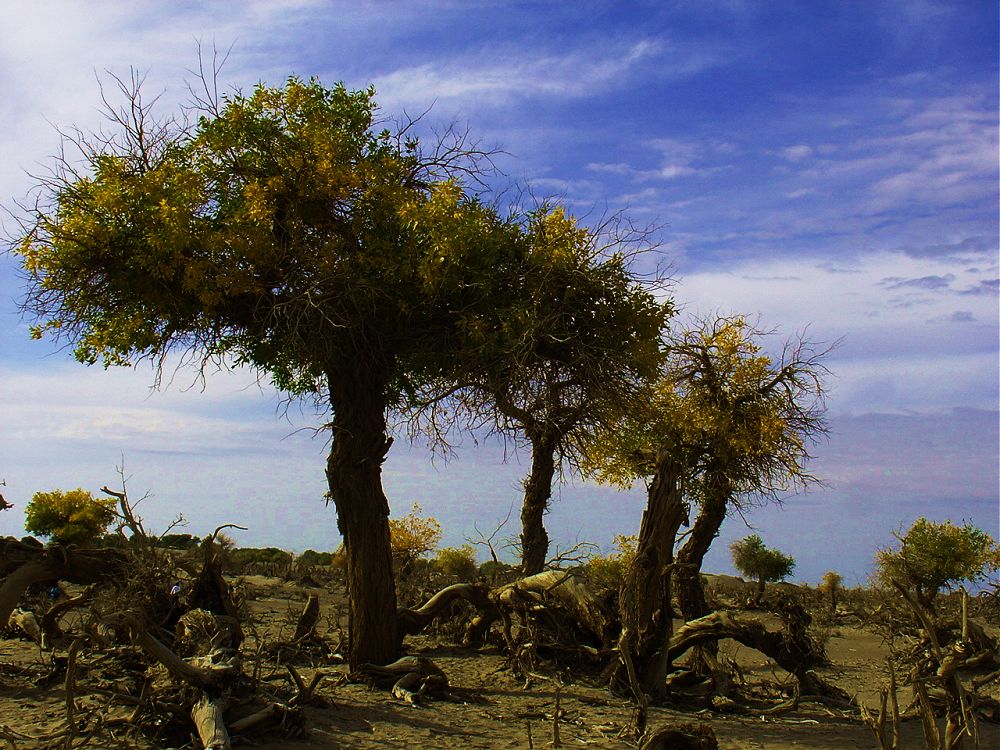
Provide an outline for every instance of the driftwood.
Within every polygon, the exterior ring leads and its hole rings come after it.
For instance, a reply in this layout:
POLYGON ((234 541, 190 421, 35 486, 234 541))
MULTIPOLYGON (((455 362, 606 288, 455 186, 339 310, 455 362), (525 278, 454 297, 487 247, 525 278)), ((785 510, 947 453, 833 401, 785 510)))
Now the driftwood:
POLYGON ((447 587, 436 593, 423 605, 418 609, 402 608, 397 610, 398 631, 400 638, 419 633, 454 602, 460 600, 470 601, 480 612, 478 628, 475 624, 469 628, 475 627, 479 630, 487 629, 499 616, 489 598, 489 591, 483 584, 473 583, 458 583, 447 587))
POLYGON ((512 582, 491 591, 489 597, 500 608, 508 612, 513 611, 529 612, 533 607, 543 608, 554 605, 569 614, 571 619, 603 646, 611 639, 611 632, 617 623, 614 616, 594 594, 583 578, 570 570, 550 570, 512 582))
POLYGON ((194 705, 191 711, 191 717, 199 737, 205 750, 230 750, 231 746, 230 739, 223 718, 223 714, 225 707, 225 701, 214 701, 203 695, 201 699, 194 705))
POLYGON ((15 609, 9 616, 7 622, 7 627, 13 630, 18 631, 37 642, 41 642, 42 634, 39 623, 33 612, 19 609, 15 609))
POLYGON ((361 666, 359 670, 349 675, 352 680, 366 680, 381 688, 391 690, 392 695, 413 705, 425 694, 444 694, 449 686, 447 675, 431 660, 424 657, 406 656, 386 665, 378 665, 367 663, 361 666))
POLYGON ((63 599, 54 603, 43 615, 40 621, 42 636, 42 646, 45 650, 52 648, 52 642, 62 634, 59 625, 59 619, 65 615, 71 609, 86 604, 92 599, 95 592, 95 586, 90 586, 79 595, 63 599))

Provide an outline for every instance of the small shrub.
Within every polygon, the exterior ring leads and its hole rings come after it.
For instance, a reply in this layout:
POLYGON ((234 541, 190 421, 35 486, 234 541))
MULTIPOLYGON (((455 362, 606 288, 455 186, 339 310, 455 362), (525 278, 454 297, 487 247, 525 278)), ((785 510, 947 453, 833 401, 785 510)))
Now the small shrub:
POLYGON ((595 555, 588 560, 584 567, 584 572, 590 582, 599 589, 618 589, 624 580, 625 574, 635 558, 637 546, 637 535, 616 535, 613 540, 614 552, 606 556, 595 555))
POLYGON ((824 574, 820 588, 829 596, 829 609, 831 613, 836 610, 838 599, 842 586, 842 576, 835 571, 830 570, 824 574))
POLYGON ((469 543, 458 547, 450 547, 442 549, 438 552, 433 561, 434 567, 442 574, 456 578, 460 581, 471 581, 478 573, 474 549, 469 543))
POLYGON ((437 547, 442 535, 441 525, 435 518, 422 516, 422 507, 415 502, 409 514, 401 518, 389 520, 390 534, 393 560, 398 570, 404 572, 410 569, 417 560, 425 556, 437 547))

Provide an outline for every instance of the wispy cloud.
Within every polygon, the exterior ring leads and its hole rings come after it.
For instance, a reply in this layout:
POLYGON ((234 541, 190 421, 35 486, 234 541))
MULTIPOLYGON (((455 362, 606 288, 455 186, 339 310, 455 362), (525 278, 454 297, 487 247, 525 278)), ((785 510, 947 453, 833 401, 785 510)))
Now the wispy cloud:
POLYGON ((700 314, 715 312, 757 314, 765 327, 777 326, 787 335, 808 326, 808 339, 829 342, 844 338, 830 361, 835 375, 831 410, 859 413, 869 410, 944 409, 965 405, 994 408, 998 383, 995 347, 998 332, 996 301, 992 296, 960 296, 958 288, 992 285, 996 270, 958 268, 939 258, 913 258, 900 253, 882 253, 858 258, 849 266, 829 264, 820 259, 747 261, 725 270, 707 270, 682 275, 676 294, 689 310, 700 314))
POLYGON ((932 275, 908 279, 897 277, 888 277, 881 280, 878 284, 890 290, 894 290, 908 288, 913 288, 927 290, 941 290, 950 288, 951 284, 955 279, 954 273, 944 275, 932 275))
MULTIPOLYGON (((389 106, 427 106, 435 101, 461 99, 496 105, 515 99, 524 100, 539 97, 574 98, 589 96, 620 83, 640 66, 660 56, 665 47, 657 40, 643 39, 618 48, 611 47, 598 52, 591 49, 578 49, 556 54, 545 54, 513 48, 484 51, 394 70, 376 77, 376 84, 382 101, 389 106), (506 61, 498 65, 497 59, 506 61)), ((683 75, 699 68, 699 63, 689 62, 675 70, 675 75, 683 75)))

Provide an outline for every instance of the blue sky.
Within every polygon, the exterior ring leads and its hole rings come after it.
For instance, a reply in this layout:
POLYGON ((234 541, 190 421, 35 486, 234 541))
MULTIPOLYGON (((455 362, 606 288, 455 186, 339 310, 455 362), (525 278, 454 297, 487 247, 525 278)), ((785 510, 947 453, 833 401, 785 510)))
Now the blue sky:
MULTIPOLYGON (((746 312, 786 336, 804 330, 813 341, 844 341, 829 359, 831 439, 817 448, 816 468, 829 485, 748 517, 763 537, 799 559, 798 578, 815 581, 831 567, 853 581, 865 576, 874 549, 919 515, 972 521, 998 534, 998 10, 995 2, 448 2, 91 3, 0 0, 5 25, 0 34, 0 202, 11 208, 58 147, 57 126, 100 127, 98 75, 138 67, 167 111, 185 98, 184 82, 197 61, 196 43, 232 49, 221 83, 247 88, 260 80, 276 85, 292 74, 361 87, 374 83, 386 117, 425 112, 428 126, 457 123, 504 152, 496 161, 508 178, 564 200, 581 218, 624 208, 637 224, 658 226, 662 257, 676 279, 673 294, 686 313, 746 312)), ((203 386, 181 369, 166 390, 150 392, 150 370, 110 371, 79 366, 48 343, 31 342, 13 304, 21 289, 13 259, 0 256, 0 476, 15 510, 0 513, 0 534, 21 534, 21 509, 35 490, 113 483, 123 454, 133 494, 152 493, 140 508, 154 528, 182 511, 193 534, 230 520, 249 526, 240 543, 327 549, 338 543, 333 513, 322 504, 324 441, 309 430, 320 420, 308 407, 286 406, 247 372, 213 374, 203 386)), ((395 513, 404 514, 415 499, 444 522, 449 545, 496 524, 517 500, 524 459, 469 439, 450 463, 431 463, 423 448, 397 446, 386 465, 385 483, 395 513)), ((585 538, 605 546, 616 533, 635 533, 643 495, 572 483, 561 488, 548 522, 560 546, 585 538)), ((738 516, 729 520, 708 564, 727 570, 726 541, 749 533, 738 516)))

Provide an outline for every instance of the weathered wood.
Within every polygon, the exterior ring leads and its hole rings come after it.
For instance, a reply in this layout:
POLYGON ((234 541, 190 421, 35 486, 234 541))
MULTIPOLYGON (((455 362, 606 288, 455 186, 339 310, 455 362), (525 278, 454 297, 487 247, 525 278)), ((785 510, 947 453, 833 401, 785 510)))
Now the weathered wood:
POLYGON ((136 641, 146 653, 164 666, 175 678, 199 688, 216 688, 230 681, 241 670, 238 654, 229 649, 221 649, 206 656, 183 659, 146 630, 137 616, 129 613, 119 613, 105 618, 107 624, 127 625, 131 630, 136 641))
MULTIPOLYGON (((481 615, 489 612, 493 606, 488 597, 489 592, 485 585, 474 583, 456 583, 437 592, 423 605, 417 609, 401 608, 397 610, 398 627, 401 636, 414 635, 420 632, 456 600, 467 600, 480 610, 481 615)), ((497 615, 495 613, 490 623, 495 620, 497 615)))
POLYGON ((40 621, 40 625, 42 633, 42 647, 47 650, 52 647, 52 642, 62 634, 58 623, 60 618, 71 609, 85 604, 90 601, 96 589, 92 585, 77 596, 60 600, 53 604, 43 615, 40 621))
POLYGON ((37 546, 10 538, 0 539, 0 575, 6 576, 0 585, 0 621, 5 623, 30 584, 48 581, 66 581, 82 584, 99 583, 122 573, 127 567, 127 557, 119 551, 112 549, 82 549, 71 545, 37 546))
POLYGON ((616 623, 615 618, 587 585, 584 579, 572 571, 562 570, 549 570, 497 588, 490 593, 490 598, 499 607, 510 611, 525 605, 545 605, 553 603, 568 613, 573 620, 584 630, 590 633, 602 644, 606 644, 616 623))
POLYGON ((804 633, 781 631, 770 631, 759 621, 743 618, 729 611, 719 611, 685 624, 676 631, 670 641, 670 660, 674 660, 694 646, 727 638, 731 638, 766 655, 787 671, 795 676, 799 683, 801 695, 831 698, 845 702, 850 698, 843 690, 827 683, 817 676, 812 669, 822 663, 821 654, 804 633))
POLYGON ((306 603, 297 623, 294 638, 296 642, 314 637, 316 625, 318 621, 320 612, 319 599, 318 594, 310 593, 306 603))
POLYGON ((203 695, 201 699, 192 707, 191 717, 199 737, 205 750, 230 750, 231 746, 230 738, 223 719, 224 706, 220 702, 214 701, 203 695))

